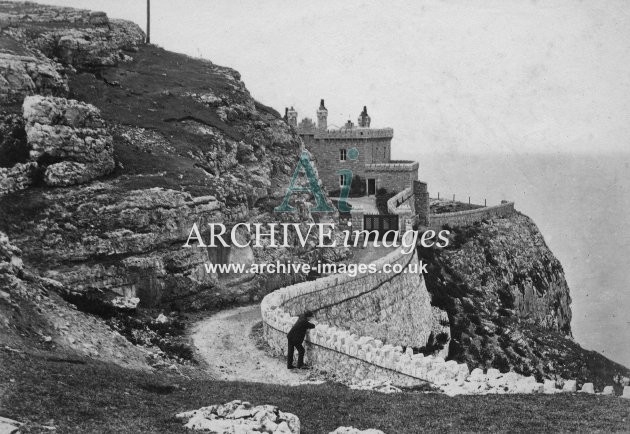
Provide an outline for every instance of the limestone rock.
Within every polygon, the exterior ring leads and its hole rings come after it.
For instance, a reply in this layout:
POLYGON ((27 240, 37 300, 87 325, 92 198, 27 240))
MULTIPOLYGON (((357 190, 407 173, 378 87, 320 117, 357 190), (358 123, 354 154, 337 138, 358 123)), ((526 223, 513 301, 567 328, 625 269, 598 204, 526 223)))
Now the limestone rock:
POLYGON ((65 98, 36 96, 31 96, 24 99, 23 108, 30 158, 36 161, 60 161, 47 166, 44 176, 44 182, 51 186, 66 186, 86 183, 109 173, 114 169, 113 148, 113 139, 106 128, 98 110, 94 106, 65 98))
POLYGON ((46 58, 36 57, 27 53, 23 55, 8 53, 0 53, 0 101, 6 102, 15 101, 21 101, 25 96, 37 93, 45 95, 56 95, 61 96, 67 94, 68 90, 67 80, 64 75, 61 66, 46 58))
POLYGON ((329 434, 386 434, 382 431, 377 429, 371 429, 361 430, 357 428, 355 428, 351 426, 349 427, 348 427, 343 426, 339 427, 335 430, 330 432, 329 434))
POLYGON ((546 394, 553 394, 558 392, 560 391, 556 388, 556 384, 555 380, 545 379, 543 385, 543 392, 546 394))
POLYGON ((565 392, 575 392, 577 389, 576 380, 567 380, 564 382, 563 389, 561 389, 565 392))
POLYGON ((208 430, 214 433, 225 434, 259 432, 265 432, 277 434, 300 434, 300 422, 298 416, 280 411, 277 407, 269 405, 252 406, 249 402, 235 400, 224 404, 208 406, 196 410, 179 413, 175 417, 186 422, 184 426, 189 429, 196 430, 208 430))
POLYGON ((144 42, 145 36, 140 27, 136 24, 125 20, 109 19, 104 12, 92 12, 85 10, 30 4, 20 4, 19 15, 8 14, 11 18, 11 26, 7 26, 9 34, 29 47, 34 50, 39 50, 51 58, 57 57, 64 63, 82 69, 101 66, 113 66, 126 57, 124 51, 136 51, 139 45, 144 42), (38 23, 42 31, 33 37, 20 31, 20 24, 27 21, 38 23), (49 24, 56 22, 72 23, 76 26, 57 26, 49 24))
POLYGON ((365 379, 357 383, 352 384, 349 386, 351 389, 362 390, 369 390, 387 394, 396 393, 400 393, 401 389, 392 385, 390 381, 378 381, 370 379, 365 379))
MULTIPOLYGON (((571 314, 569 289, 560 263, 547 246, 539 230, 531 219, 521 214, 515 214, 505 218, 494 219, 468 228, 453 228, 451 242, 458 248, 450 249, 434 249, 418 253, 436 269, 426 275, 429 292, 443 301, 439 307, 449 306, 449 318, 452 328, 452 341, 460 344, 450 348, 451 356, 466 362, 471 366, 490 366, 504 370, 517 369, 521 372, 549 378, 563 370, 564 352, 550 351, 543 338, 547 330, 569 337, 571 314), (506 328, 503 322, 508 318, 515 323, 506 328), (457 281, 459 285, 451 286, 445 282, 457 281), (497 336, 487 341, 485 336, 497 336), (547 363, 554 358, 554 364, 547 363)), ((577 377, 577 371, 562 375, 567 378, 577 377)))
POLYGON ((581 388, 580 391, 581 392, 593 394, 594 392, 594 387, 593 383, 584 383, 581 388))
POLYGON ((4 168, 0 167, 0 196, 5 194, 24 189, 31 185, 38 166, 36 162, 29 162, 27 163, 19 163, 10 168, 4 168))
POLYGON ((20 427, 22 423, 16 421, 5 417, 0 417, 0 434, 11 434, 18 433, 20 427))

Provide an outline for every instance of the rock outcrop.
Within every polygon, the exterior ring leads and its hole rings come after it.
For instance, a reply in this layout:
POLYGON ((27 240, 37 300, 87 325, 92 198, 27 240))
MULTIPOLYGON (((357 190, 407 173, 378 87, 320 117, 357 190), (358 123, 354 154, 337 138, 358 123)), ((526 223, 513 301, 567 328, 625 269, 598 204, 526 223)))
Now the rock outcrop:
POLYGON ((16 191, 22 190, 30 186, 33 182, 37 168, 37 163, 33 162, 27 163, 19 163, 9 168, 4 168, 0 167, 0 196, 16 191))
POLYGON ((561 381, 567 378, 576 379, 579 383, 595 381, 598 388, 611 384, 615 375, 624 375, 627 369, 606 359, 599 354, 582 349, 571 338, 571 300, 561 264, 550 251, 536 225, 526 216, 518 213, 505 218, 497 218, 466 227, 451 228, 452 235, 449 246, 444 249, 419 249, 419 254, 428 265, 428 272, 425 276, 427 287, 432 297, 432 304, 447 312, 451 327, 451 340, 449 358, 466 363, 473 368, 496 368, 503 372, 512 370, 527 376, 535 375, 539 382, 546 378, 561 381))
POLYGON ((95 106, 72 100, 56 97, 27 96, 23 104, 23 112, 30 158, 44 166, 48 162, 44 175, 44 183, 50 186, 66 186, 86 183, 109 173, 114 169, 113 146, 113 139, 95 106))
POLYGON ((255 301, 277 287, 307 279, 304 274, 276 275, 209 274, 203 266, 208 263, 335 260, 342 252, 316 250, 314 238, 306 246, 287 249, 219 247, 213 248, 183 248, 194 222, 207 234, 209 222, 225 224, 229 228, 236 223, 311 223, 309 196, 295 196, 296 214, 277 215, 272 211, 284 194, 302 149, 300 139, 276 112, 251 98, 238 72, 206 61, 173 53, 143 43, 144 36, 136 24, 108 18, 105 14, 66 8, 0 1, 0 12, 4 14, 0 43, 13 56, 23 56, 15 68, 6 62, 8 72, 21 68, 20 78, 4 79, 10 86, 11 104, 3 105, 0 114, 0 173, 0 227, 24 250, 24 261, 43 275, 61 282, 61 294, 84 308, 126 306, 161 307, 181 310, 223 306, 228 303, 255 301), (31 59, 36 59, 39 73, 29 73, 31 59))
POLYGON ((235 400, 224 404, 213 405, 196 410, 179 413, 175 417, 186 422, 184 426, 188 429, 195 430, 203 430, 221 434, 238 433, 250 433, 257 432, 275 434, 300 434, 300 422, 298 417, 290 413, 281 412, 276 406, 268 405, 253 406, 245 401, 235 400))
POLYGON ((0 231, 0 345, 20 348, 26 343, 31 347, 59 353, 65 357, 70 352, 80 356, 113 362, 128 367, 148 369, 146 360, 149 353, 130 344, 124 337, 110 329, 103 321, 79 311, 73 306, 61 299, 56 293, 64 290, 63 285, 57 281, 39 276, 23 264, 21 250, 11 243, 6 235, 0 231))
POLYGON ((24 96, 38 93, 46 95, 65 95, 69 90, 62 66, 44 56, 36 57, 32 55, 20 55, 8 53, 0 53, 0 101, 4 103, 23 100, 24 96))
POLYGON ((50 58, 56 58, 62 63, 80 69, 88 69, 104 66, 113 66, 130 58, 125 52, 137 51, 140 44, 144 42, 145 35, 137 24, 123 20, 109 19, 105 13, 69 8, 63 8, 29 3, 11 4, 11 2, 1 2, 0 6, 4 15, 2 28, 4 32, 30 49, 39 51, 50 58))
POLYGON ((377 429, 371 429, 361 430, 357 428, 351 426, 347 427, 346 426, 342 426, 332 431, 328 434, 386 434, 382 431, 377 429))

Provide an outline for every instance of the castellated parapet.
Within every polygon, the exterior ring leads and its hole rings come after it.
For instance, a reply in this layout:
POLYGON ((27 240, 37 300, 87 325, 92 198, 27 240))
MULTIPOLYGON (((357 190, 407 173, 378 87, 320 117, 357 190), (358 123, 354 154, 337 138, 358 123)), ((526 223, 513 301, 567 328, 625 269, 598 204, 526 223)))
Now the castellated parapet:
POLYGON ((334 129, 326 130, 317 130, 313 131, 314 138, 319 139, 337 139, 341 140, 350 139, 359 139, 382 138, 392 139, 394 135, 393 128, 382 128, 378 129, 368 128, 358 128, 353 128, 334 129))

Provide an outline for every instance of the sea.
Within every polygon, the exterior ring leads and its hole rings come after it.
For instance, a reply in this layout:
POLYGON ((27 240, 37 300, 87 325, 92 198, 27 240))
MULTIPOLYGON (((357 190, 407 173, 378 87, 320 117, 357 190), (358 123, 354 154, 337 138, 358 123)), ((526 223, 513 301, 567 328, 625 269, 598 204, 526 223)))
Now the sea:
POLYGON ((514 201, 517 210, 533 218, 549 247, 562 264, 572 297, 572 328, 574 339, 584 347, 599 352, 607 357, 626 366, 630 364, 630 153, 612 154, 523 154, 519 155, 487 154, 466 155, 458 154, 421 154, 415 158, 420 162, 419 179, 428 182, 431 195, 451 198, 455 195, 456 200, 492 205, 504 200, 514 201))

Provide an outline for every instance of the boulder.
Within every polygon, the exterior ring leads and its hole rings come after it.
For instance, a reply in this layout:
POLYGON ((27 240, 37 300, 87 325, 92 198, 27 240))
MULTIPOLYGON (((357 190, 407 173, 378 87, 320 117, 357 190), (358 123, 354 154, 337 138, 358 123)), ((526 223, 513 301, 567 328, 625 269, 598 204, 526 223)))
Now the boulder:
POLYGON ((567 380, 564 382, 563 389, 562 387, 563 392, 576 392, 577 389, 576 380, 567 380))
POLYGON ((546 394, 553 394, 558 392, 559 391, 556 387, 556 383, 554 380, 546 379, 545 378, 543 385, 543 392, 546 394))
POLYGON ((342 426, 331 432, 328 434, 386 434, 382 431, 377 429, 371 429, 361 430, 357 428, 350 426, 348 427, 342 426))
POLYGON ((0 433, 3 434, 9 434, 18 433, 19 429, 22 424, 21 423, 11 419, 3 417, 0 417, 0 433))
POLYGON ((9 53, 0 53, 0 101, 7 102, 20 102, 25 96, 37 93, 45 95, 53 95, 62 96, 67 94, 68 90, 67 80, 60 65, 47 58, 28 55, 20 55, 9 53))
POLYGON ((584 383, 581 388, 580 391, 581 392, 593 394, 594 392, 594 387, 593 383, 584 383))
POLYGON ((493 368, 489 368, 487 371, 486 375, 488 379, 495 379, 500 377, 501 376, 501 372, 497 369, 493 368))
POLYGON ((26 124, 27 141, 30 147, 29 155, 32 160, 45 162, 50 160, 57 161, 47 167, 44 174, 44 182, 50 186, 68 186, 86 183, 109 173, 114 169, 113 146, 113 138, 107 129, 98 109, 92 105, 73 100, 55 97, 44 97, 39 95, 26 97, 23 104, 23 114, 26 124))
POLYGON ((193 430, 204 430, 221 434, 259 432, 267 432, 277 434, 300 434, 300 422, 297 416, 280 411, 277 407, 270 405, 253 406, 248 402, 235 400, 224 404, 205 407, 196 410, 184 412, 174 415, 178 419, 186 421, 185 428, 193 430))
POLYGON ((614 395, 614 390, 613 386, 605 386, 602 392, 602 395, 614 395))

